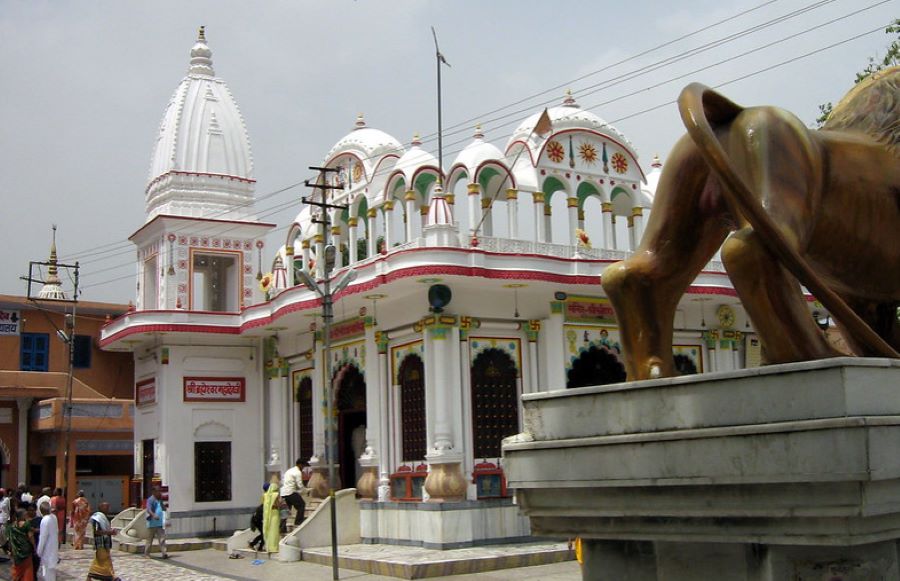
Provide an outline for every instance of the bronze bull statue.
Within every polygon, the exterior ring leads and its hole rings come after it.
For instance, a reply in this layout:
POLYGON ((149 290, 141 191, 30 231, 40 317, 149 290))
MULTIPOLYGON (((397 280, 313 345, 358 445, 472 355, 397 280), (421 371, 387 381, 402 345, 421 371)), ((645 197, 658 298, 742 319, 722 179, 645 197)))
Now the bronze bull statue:
POLYGON ((607 267, 602 276, 603 286, 618 315, 627 376, 631 380, 675 375, 672 347, 673 319, 681 295, 719 248, 727 272, 761 340, 767 364, 824 358, 838 355, 810 315, 800 284, 805 285, 836 319, 851 350, 857 355, 897 357, 900 344, 898 309, 900 302, 900 66, 871 75, 851 90, 834 109, 822 130, 810 130, 790 112, 771 107, 743 108, 698 83, 688 86, 679 97, 679 109, 688 132, 673 148, 660 179, 652 211, 641 244, 630 258, 607 267))

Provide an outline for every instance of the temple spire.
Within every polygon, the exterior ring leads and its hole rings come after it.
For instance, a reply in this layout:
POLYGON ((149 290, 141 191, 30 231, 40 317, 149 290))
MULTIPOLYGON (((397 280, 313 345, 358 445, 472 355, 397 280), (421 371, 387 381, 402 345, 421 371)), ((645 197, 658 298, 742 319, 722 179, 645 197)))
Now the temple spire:
POLYGON ((56 233, 57 227, 54 223, 52 226, 52 238, 48 263, 47 278, 38 295, 41 299, 64 300, 67 298, 62 288, 61 281, 58 274, 58 260, 56 242, 56 233))
POLYGON ((205 35, 205 26, 199 28, 197 40, 191 50, 191 56, 189 73, 192 74, 214 76, 214 72, 212 65, 211 51, 207 43, 205 35))

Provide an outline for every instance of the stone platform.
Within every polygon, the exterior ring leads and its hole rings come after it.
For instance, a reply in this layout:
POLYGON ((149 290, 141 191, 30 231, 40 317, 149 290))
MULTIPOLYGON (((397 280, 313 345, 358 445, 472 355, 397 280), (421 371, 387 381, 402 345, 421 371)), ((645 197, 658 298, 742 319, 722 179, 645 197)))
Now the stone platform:
POLYGON ((900 360, 840 358, 820 361, 525 395, 524 432, 504 442, 504 464, 510 488, 516 488, 519 505, 530 519, 533 535, 564 537, 578 535, 585 539, 586 578, 633 580, 735 579, 761 581, 788 579, 900 579, 897 544, 900 534, 900 360), (602 568, 606 576, 589 576, 602 568))
MULTIPOLYGON (((418 547, 403 547, 392 545, 359 544, 339 547, 338 562, 340 568, 405 579, 420 579, 534 566, 571 560, 575 557, 565 543, 551 542, 530 543, 473 547, 449 550, 437 550, 418 547)), ((303 550, 303 561, 327 565, 331 565, 331 547, 319 547, 303 550)), ((510 578, 515 577, 515 573, 511 571, 510 578)))

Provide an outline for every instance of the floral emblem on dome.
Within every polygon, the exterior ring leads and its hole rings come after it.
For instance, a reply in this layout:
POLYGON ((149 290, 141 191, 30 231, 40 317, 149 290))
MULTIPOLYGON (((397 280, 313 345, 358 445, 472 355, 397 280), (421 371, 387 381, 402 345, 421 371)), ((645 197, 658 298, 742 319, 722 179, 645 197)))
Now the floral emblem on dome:
POLYGON ((564 159, 565 155, 565 150, 561 143, 555 140, 553 140, 548 143, 547 148, 547 155, 550 160, 556 163, 560 163, 564 159))
POLYGON ((613 168, 617 173, 622 174, 626 173, 628 169, 628 164, 627 160, 623 154, 617 152, 612 155, 610 162, 613 168))
POLYGON ((358 183, 361 179, 363 175, 363 167, 361 163, 358 162, 353 165, 352 174, 353 180, 358 183))
POLYGON ((594 164, 598 158, 598 154, 595 146, 589 142, 582 142, 579 146, 578 150, 580 158, 586 163, 590 165, 594 164))

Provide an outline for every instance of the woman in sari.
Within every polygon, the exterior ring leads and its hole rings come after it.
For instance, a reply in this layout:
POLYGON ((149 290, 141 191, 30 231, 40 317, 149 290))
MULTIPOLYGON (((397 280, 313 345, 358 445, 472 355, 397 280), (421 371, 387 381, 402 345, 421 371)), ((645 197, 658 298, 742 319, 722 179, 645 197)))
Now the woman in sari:
POLYGON ((15 519, 7 523, 7 537, 9 541, 13 561, 11 576, 11 581, 34 581, 33 555, 34 551, 34 532, 31 525, 31 521, 27 518, 25 510, 20 508, 16 510, 15 519))
POLYGON ((263 531, 265 542, 266 552, 271 553, 279 551, 280 531, 280 506, 281 499, 279 491, 279 486, 278 477, 273 475, 270 483, 264 487, 265 492, 262 496, 263 512, 263 531))
POLYGON ((50 500, 50 504, 51 510, 57 518, 58 526, 58 542, 60 546, 65 543, 66 503, 62 488, 56 488, 54 491, 54 495, 50 500))
POLYGON ((83 549, 86 530, 91 513, 90 504, 84 496, 84 491, 79 489, 77 497, 73 502, 72 510, 71 523, 74 531, 73 540, 73 548, 77 550, 83 549))

